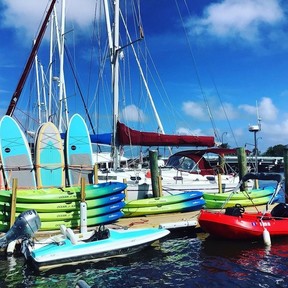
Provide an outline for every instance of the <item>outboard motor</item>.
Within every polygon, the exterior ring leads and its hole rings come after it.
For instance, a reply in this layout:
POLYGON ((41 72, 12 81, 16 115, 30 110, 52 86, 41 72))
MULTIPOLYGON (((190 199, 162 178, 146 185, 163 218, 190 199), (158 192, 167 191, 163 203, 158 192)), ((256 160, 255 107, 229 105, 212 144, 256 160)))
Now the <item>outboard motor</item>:
POLYGON ((21 213, 17 218, 14 224, 4 236, 0 238, 0 248, 5 248, 11 242, 18 239, 27 239, 31 238, 34 234, 36 232, 40 229, 41 225, 41 222, 39 217, 36 211, 34 210, 28 210, 26 211, 21 213))

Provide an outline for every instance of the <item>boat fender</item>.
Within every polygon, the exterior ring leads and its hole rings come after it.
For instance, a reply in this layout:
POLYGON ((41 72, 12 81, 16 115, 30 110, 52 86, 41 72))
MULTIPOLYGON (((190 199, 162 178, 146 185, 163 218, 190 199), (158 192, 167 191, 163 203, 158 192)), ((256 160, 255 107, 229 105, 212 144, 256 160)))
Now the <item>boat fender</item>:
POLYGON ((263 236, 264 244, 267 246, 271 246, 271 239, 269 231, 265 228, 264 227, 263 236))
POLYGON ((76 244, 77 242, 77 238, 72 229, 71 228, 67 228, 66 231, 66 235, 69 240, 70 238, 70 240, 72 244, 76 244))

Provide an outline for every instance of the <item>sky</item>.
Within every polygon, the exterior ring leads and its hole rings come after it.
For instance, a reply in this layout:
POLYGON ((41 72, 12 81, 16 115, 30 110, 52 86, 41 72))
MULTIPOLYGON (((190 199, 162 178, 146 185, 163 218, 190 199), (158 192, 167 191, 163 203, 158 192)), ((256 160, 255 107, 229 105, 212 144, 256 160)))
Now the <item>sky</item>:
MULTIPOLYGON (((139 12, 144 33, 144 41, 139 41, 139 45, 145 46, 150 56, 158 78, 161 84, 162 95, 157 95, 159 88, 152 88, 151 92, 155 93, 155 105, 166 134, 218 135, 218 141, 228 143, 232 147, 245 147, 251 151, 254 147, 254 134, 248 131, 249 126, 258 124, 258 119, 261 119, 261 130, 257 134, 257 144, 260 152, 265 152, 268 147, 280 144, 284 145, 288 144, 288 117, 287 108, 288 86, 288 3, 284 0, 220 0, 216 1, 200 0, 187 1, 181 0, 140 0, 141 8, 139 12)), ((31 49, 31 44, 36 35, 43 17, 45 9, 50 2, 46 0, 2 0, 0 4, 0 35, 1 39, 0 52, 0 113, 4 115, 31 49)), ((72 43, 78 48, 72 51, 77 62, 77 71, 86 99, 90 82, 97 81, 89 76, 93 21, 95 17, 100 24, 104 20, 95 13, 100 1, 92 0, 66 1, 67 19, 66 31, 68 43, 72 43)), ((145 110, 147 102, 133 104, 127 95, 119 114, 130 122, 129 126, 136 129, 144 127, 148 131, 156 131, 158 127, 150 113, 145 110)), ((70 106, 70 113, 80 113, 84 111, 77 103, 70 106)), ((48 45, 48 36, 44 36, 43 45, 48 45)), ((22 102, 28 101, 28 95, 24 94, 22 102)), ((101 126, 100 132, 104 134, 106 128, 101 126)), ((89 97, 88 104, 93 102, 89 97)), ((59 2, 56 7, 60 11, 59 2)), ((155 79, 151 77, 150 84, 155 79)))

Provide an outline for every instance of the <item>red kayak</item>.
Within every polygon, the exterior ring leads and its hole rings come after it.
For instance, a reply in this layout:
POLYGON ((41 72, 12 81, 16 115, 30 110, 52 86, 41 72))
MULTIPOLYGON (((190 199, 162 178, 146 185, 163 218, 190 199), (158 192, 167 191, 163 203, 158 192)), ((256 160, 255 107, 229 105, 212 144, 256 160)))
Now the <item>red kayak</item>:
POLYGON ((198 219, 199 224, 203 230, 213 236, 228 239, 256 239, 261 237, 268 233, 270 237, 281 236, 288 236, 288 204, 280 203, 273 208, 271 212, 268 211, 268 207, 276 197, 282 186, 283 178, 280 174, 264 174, 266 173, 254 174, 251 173, 244 176, 242 182, 249 178, 250 179, 270 180, 274 180, 278 182, 270 201, 267 204, 267 211, 262 213, 257 211, 256 213, 245 212, 245 208, 238 204, 234 207, 226 208, 225 212, 213 212, 205 210, 201 210, 198 219))
MULTIPOLYGON (((213 236, 228 239, 253 239, 262 237, 265 227, 269 233, 271 237, 276 236, 288 236, 288 218, 281 217, 277 217, 273 216, 272 209, 271 213, 265 213, 264 215, 260 212, 256 213, 252 213, 244 212, 240 216, 228 215, 224 213, 218 212, 213 212, 201 210, 198 220, 199 224, 203 230, 213 236)), ((280 208, 282 203, 281 203, 274 207, 276 208, 280 208)), ((285 203, 285 207, 284 209, 288 211, 288 207, 285 203)))

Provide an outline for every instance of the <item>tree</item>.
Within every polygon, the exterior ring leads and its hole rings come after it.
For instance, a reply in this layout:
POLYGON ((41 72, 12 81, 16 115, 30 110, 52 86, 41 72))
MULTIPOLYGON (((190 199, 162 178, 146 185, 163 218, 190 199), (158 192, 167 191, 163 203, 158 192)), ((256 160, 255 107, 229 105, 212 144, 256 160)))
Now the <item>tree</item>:
POLYGON ((266 152, 261 155, 263 156, 275 156, 282 157, 284 153, 285 145, 279 144, 272 147, 269 147, 266 152))

